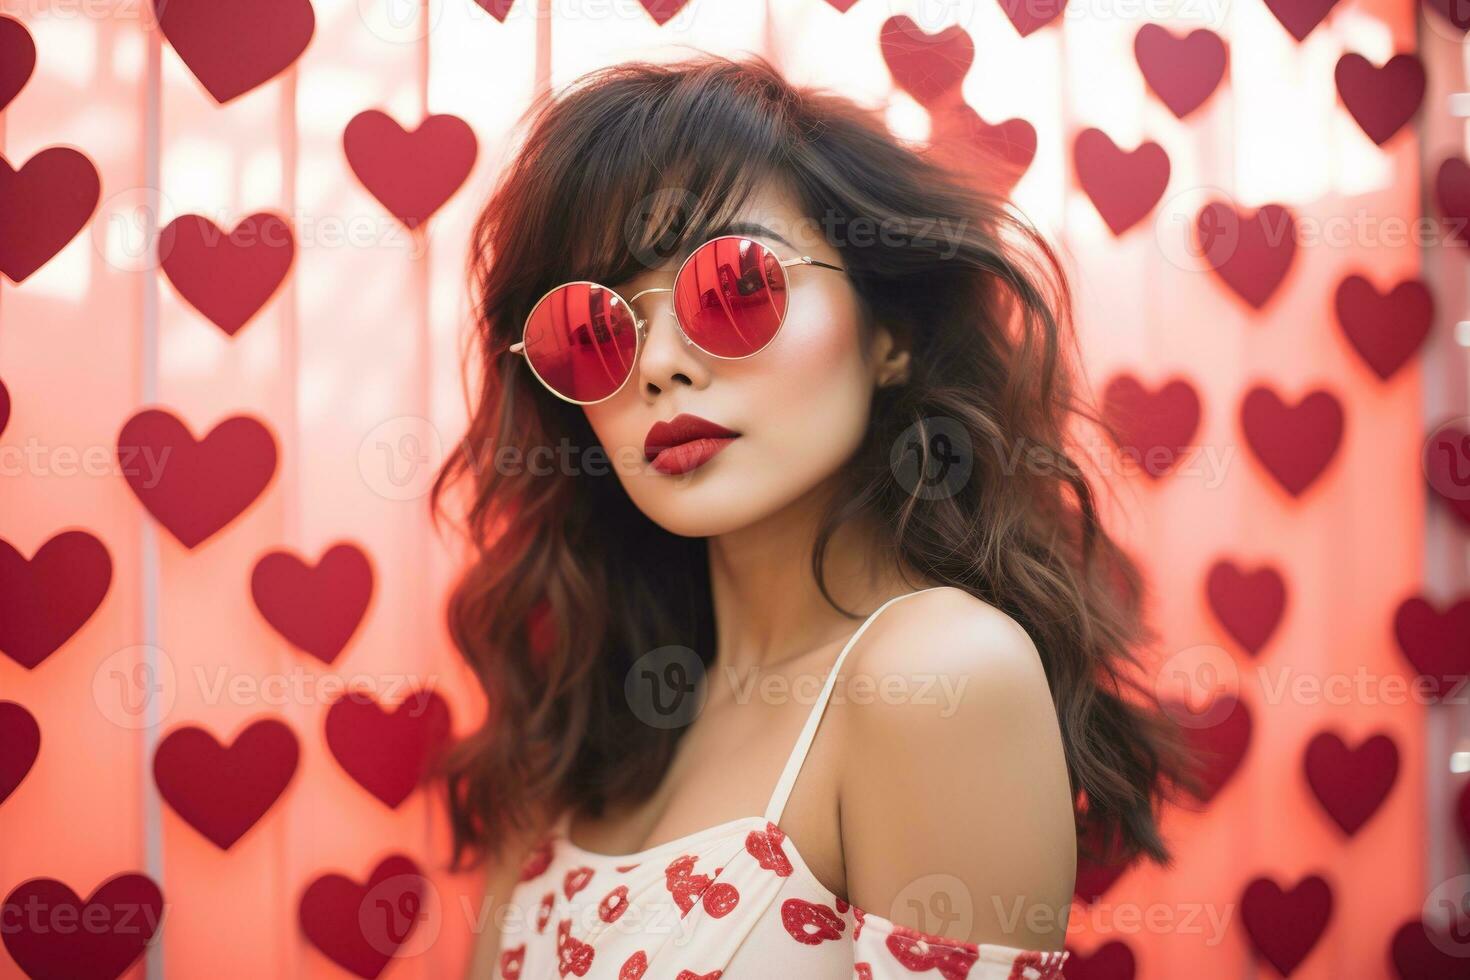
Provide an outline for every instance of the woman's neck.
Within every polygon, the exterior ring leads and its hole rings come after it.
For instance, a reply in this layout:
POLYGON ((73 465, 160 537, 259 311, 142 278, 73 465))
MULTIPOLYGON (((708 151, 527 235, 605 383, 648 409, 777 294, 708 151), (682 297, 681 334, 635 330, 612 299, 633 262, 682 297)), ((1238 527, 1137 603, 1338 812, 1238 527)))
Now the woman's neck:
MULTIPOLYGON (((811 557, 825 500, 820 492, 812 492, 761 522, 709 540, 710 579, 717 626, 716 662, 729 671, 760 670, 848 636, 858 622, 833 608, 822 594, 813 573, 811 557)), ((930 585, 911 573, 906 579, 884 545, 880 528, 850 520, 833 534, 824 556, 825 581, 834 600, 851 612, 866 613, 891 596, 930 585)))

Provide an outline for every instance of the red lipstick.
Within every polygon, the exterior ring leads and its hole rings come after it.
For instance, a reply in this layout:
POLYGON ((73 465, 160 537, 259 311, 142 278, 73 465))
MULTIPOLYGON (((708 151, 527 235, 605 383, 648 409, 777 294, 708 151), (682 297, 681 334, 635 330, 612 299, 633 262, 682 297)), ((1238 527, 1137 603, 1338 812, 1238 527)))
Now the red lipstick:
POLYGON ((691 471, 707 461, 727 446, 739 433, 697 416, 682 412, 671 420, 656 422, 648 431, 644 445, 645 458, 655 470, 671 476, 691 471))

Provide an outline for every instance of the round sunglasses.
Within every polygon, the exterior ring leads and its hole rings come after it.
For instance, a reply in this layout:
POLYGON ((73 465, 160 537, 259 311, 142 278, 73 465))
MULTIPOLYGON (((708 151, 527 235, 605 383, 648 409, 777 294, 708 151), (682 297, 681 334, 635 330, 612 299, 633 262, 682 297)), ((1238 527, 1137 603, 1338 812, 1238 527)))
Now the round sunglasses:
POLYGON ((764 244, 742 235, 723 235, 703 243, 686 258, 676 273, 673 287, 644 289, 627 300, 611 288, 584 279, 555 286, 539 299, 524 322, 521 340, 508 349, 524 356, 538 380, 559 399, 581 405, 595 404, 614 396, 631 377, 646 334, 647 319, 635 315, 631 303, 647 293, 671 292, 675 317, 685 343, 713 357, 732 360, 750 357, 767 347, 783 326, 788 306, 786 267, 808 264, 845 273, 845 269, 805 255, 783 261, 764 244))

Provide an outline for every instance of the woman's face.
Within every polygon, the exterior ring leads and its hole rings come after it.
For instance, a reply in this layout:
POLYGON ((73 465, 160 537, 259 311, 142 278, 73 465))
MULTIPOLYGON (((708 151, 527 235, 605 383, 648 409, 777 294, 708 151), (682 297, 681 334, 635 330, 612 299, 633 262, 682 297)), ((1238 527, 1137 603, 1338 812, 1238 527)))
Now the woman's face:
MULTIPOLYGON (((847 462, 862 440, 875 387, 903 370, 903 358, 889 359, 891 337, 877 329, 866 352, 860 335, 858 297, 845 273, 800 263, 787 267, 788 307, 784 324, 770 344, 754 355, 740 360, 719 359, 686 343, 674 316, 670 292, 649 293, 633 302, 636 314, 647 319, 642 351, 626 384, 608 400, 584 407, 587 418, 631 499, 649 518, 672 533, 693 537, 715 536, 752 524, 788 505, 828 479, 847 462), (674 448, 667 444, 698 433, 650 438, 650 428, 681 415, 694 416, 739 434, 732 438, 674 448), (651 463, 644 454, 666 446, 651 463)), ((785 190, 771 185, 752 195, 728 232, 759 240, 784 261, 803 255, 842 267, 842 258, 785 190)), ((677 261, 622 283, 608 283, 627 299, 647 288, 672 287, 677 261)))

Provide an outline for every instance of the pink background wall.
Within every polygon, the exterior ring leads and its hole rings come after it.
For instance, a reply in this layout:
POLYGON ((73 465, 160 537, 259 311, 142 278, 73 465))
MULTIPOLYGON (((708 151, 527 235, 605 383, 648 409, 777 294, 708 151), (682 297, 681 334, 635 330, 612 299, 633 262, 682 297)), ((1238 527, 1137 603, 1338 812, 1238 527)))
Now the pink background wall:
MULTIPOLYGON (((472 727, 482 706, 444 631, 442 603, 459 557, 429 526, 423 492, 466 414, 457 353, 469 321, 462 272, 469 225, 513 140, 512 125, 534 91, 626 57, 678 58, 690 49, 765 52, 797 80, 826 84, 881 107, 900 136, 927 139, 930 115, 894 82, 877 39, 887 18, 905 12, 931 30, 958 23, 977 49, 961 95, 988 122, 1021 117, 1037 129, 1038 153, 1015 190, 1016 204, 1063 245, 1074 273, 1088 374, 1099 393, 1120 373, 1153 387, 1186 378, 1202 407, 1183 467, 1160 479, 1115 473, 1118 529, 1143 558, 1152 582, 1160 689, 1226 689, 1250 706, 1254 732, 1238 769, 1205 811, 1166 816, 1176 867, 1131 869, 1096 903, 1074 907, 1070 943, 1082 961, 1109 940, 1128 944, 1138 978, 1272 976, 1242 923, 1241 893, 1262 875, 1288 888, 1317 873, 1331 886, 1332 914, 1293 977, 1391 976, 1389 945, 1440 879, 1426 870, 1426 827, 1447 828, 1450 787, 1426 769, 1426 706, 1383 692, 1414 672, 1393 643, 1396 608, 1418 592, 1448 601, 1424 582, 1425 523, 1462 535, 1429 505, 1418 457, 1427 431, 1421 357, 1382 381, 1347 344, 1332 309, 1339 281, 1360 272, 1382 291, 1419 274, 1422 251, 1371 230, 1419 216, 1424 161, 1413 123, 1377 147, 1346 111, 1332 79, 1340 56, 1357 51, 1377 65, 1423 40, 1432 94, 1460 88, 1457 33, 1408 4, 1347 0, 1299 43, 1259 0, 1158 10, 1074 2, 1064 18, 1023 38, 996 3, 823 2, 691 3, 662 26, 635 2, 553 4, 553 21, 537 23, 533 0, 517 0, 502 23, 470 0, 389 3, 313 0, 315 33, 289 69, 221 106, 154 28, 148 4, 5 6, 35 38, 36 71, 0 117, 0 150, 14 168, 50 145, 81 149, 100 175, 101 198, 84 229, 32 276, 0 284, 0 377, 14 405, 1 434, 0 537, 27 559, 62 530, 83 529, 104 543, 113 567, 105 600, 62 646, 30 670, 0 655, 0 700, 22 704, 42 732, 36 763, 0 807, 0 895, 35 877, 56 878, 84 896, 118 872, 144 872, 161 887, 168 912, 160 941, 126 976, 348 976, 303 935, 298 909, 308 885, 330 871, 361 881, 389 854, 408 855, 427 872, 439 911, 419 922, 385 977, 458 976, 471 940, 476 880, 447 874, 443 807, 423 790, 391 809, 347 775, 324 737, 333 677, 373 689, 384 702, 430 687, 447 699, 458 733, 472 727), (145 510, 116 465, 123 423, 153 405, 176 414, 198 438, 230 415, 254 416, 274 438, 278 461, 266 489, 221 531, 188 549, 145 510), (299 742, 299 762, 278 802, 227 851, 209 842, 160 798, 152 767, 158 743, 181 726, 199 725, 225 743, 266 716, 285 722, 299 742), (233 337, 208 321, 155 266, 151 235, 181 214, 203 214, 225 228, 262 209, 287 218, 296 258, 282 286, 233 337), (427 113, 456 115, 473 130, 479 149, 465 181, 426 225, 410 232, 354 174, 342 147, 348 121, 373 108, 412 128, 427 113), (266 552, 286 549, 310 563, 344 540, 369 557, 372 601, 342 652, 328 665, 287 641, 251 599, 251 571, 266 552), (1248 213, 1269 202, 1289 207, 1304 235, 1284 279, 1259 310, 1242 301, 1190 251, 1194 215, 1217 195, 1248 213), (1243 434, 1239 406, 1254 385, 1271 385, 1289 404, 1318 387, 1332 392, 1346 416, 1340 444, 1319 477, 1295 497, 1269 476, 1243 434), (1397 745, 1398 777, 1371 819, 1350 838, 1333 825, 1302 774, 1308 740, 1328 729, 1354 745, 1381 731, 1397 745), (1141 222, 1117 237, 1077 181, 1072 142, 1094 126, 1125 148, 1152 139, 1172 163, 1167 189, 1141 222), (1229 70, 1215 95, 1182 121, 1148 91, 1133 53, 1134 36, 1145 22, 1214 30, 1230 48, 1229 70), (1279 571, 1289 596, 1278 627, 1255 655, 1232 638, 1208 603, 1205 578, 1220 559, 1279 571), (1301 678, 1329 684, 1329 694, 1276 693, 1301 678), (1367 686, 1334 698, 1331 682, 1362 675, 1367 686)), ((1446 351, 1462 291, 1451 265, 1429 349, 1446 351)), ((1462 871, 1463 855, 1439 848, 1436 876, 1462 871)), ((1094 441, 1094 462, 1116 469, 1118 454, 1094 441)), ((0 951, 0 976, 20 976, 16 961, 0 951)), ((0 209, 0 239, 23 234, 0 209)), ((1464 151, 1457 129, 1443 153, 1464 151)))

